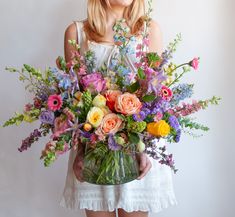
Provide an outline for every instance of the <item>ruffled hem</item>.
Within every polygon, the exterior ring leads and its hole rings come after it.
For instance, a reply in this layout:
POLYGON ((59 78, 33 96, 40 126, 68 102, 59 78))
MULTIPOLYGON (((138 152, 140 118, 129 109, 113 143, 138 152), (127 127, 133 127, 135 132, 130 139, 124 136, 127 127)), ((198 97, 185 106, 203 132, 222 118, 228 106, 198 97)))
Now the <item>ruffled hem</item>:
POLYGON ((177 205, 177 201, 175 197, 174 193, 170 192, 163 198, 159 198, 159 200, 146 202, 147 201, 133 201, 123 201, 116 204, 115 203, 114 201, 92 200, 71 201, 70 203, 67 199, 67 202, 64 196, 60 199, 59 205, 65 208, 72 210, 77 210, 86 209, 96 211, 107 211, 111 212, 119 208, 123 209, 127 212, 139 211, 157 213, 169 207, 170 206, 177 205))

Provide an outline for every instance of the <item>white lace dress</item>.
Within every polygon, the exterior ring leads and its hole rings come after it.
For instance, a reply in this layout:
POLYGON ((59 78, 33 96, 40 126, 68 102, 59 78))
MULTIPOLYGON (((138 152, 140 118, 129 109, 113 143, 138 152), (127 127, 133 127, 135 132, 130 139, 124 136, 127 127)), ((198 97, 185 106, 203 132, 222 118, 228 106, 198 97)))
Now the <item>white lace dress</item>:
MULTIPOLYGON (((164 165, 160 165, 157 161, 150 158, 152 163, 152 167, 145 177, 140 180, 135 180, 125 184, 110 186, 104 186, 92 184, 85 182, 82 183, 77 180, 73 172, 72 166, 76 155, 76 151, 71 150, 69 155, 67 175, 63 193, 59 203, 63 207, 74 210, 83 209, 87 209, 95 211, 113 211, 118 208, 121 208, 128 212, 137 211, 141 211, 158 212, 170 205, 174 205, 177 204, 172 181, 172 172, 170 168, 164 165)), ((102 44, 94 42, 88 41, 88 48, 94 51, 97 58, 97 67, 101 66, 104 61, 108 61, 109 57, 117 50, 117 47, 113 45, 102 44)), ((82 43, 84 40, 85 35, 83 29, 83 22, 76 22, 78 34, 78 40, 83 51, 82 43)), ((158 145, 164 145, 165 140, 161 139, 158 145)), ((129 58, 134 61, 135 55, 129 58)), ((132 42, 134 47, 136 42, 132 42)))

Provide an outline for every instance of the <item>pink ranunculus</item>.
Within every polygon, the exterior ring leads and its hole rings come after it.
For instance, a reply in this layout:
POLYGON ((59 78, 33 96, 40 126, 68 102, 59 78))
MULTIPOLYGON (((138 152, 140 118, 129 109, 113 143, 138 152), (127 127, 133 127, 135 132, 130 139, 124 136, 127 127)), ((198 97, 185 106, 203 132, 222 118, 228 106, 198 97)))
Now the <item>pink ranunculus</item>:
POLYGON ((193 70, 197 70, 199 65, 199 59, 200 58, 196 57, 191 61, 190 61, 189 65, 195 69, 193 70))
POLYGON ((167 101, 170 101, 173 95, 173 94, 170 88, 166 87, 167 86, 162 86, 160 93, 160 95, 162 98, 163 99, 167 101))
POLYGON ((62 98, 60 95, 54 94, 55 95, 50 95, 47 101, 48 108, 52 111, 56 111, 60 109, 61 108, 63 103, 62 98))
POLYGON ((100 73, 96 72, 97 73, 93 73, 83 76, 81 79, 81 83, 84 89, 87 90, 91 91, 92 93, 96 92, 100 93, 99 92, 103 91, 106 87, 106 82, 100 73))
POLYGON ((142 106, 141 102, 135 94, 125 93, 117 97, 115 104, 115 109, 116 111, 121 113, 125 115, 128 115, 135 114, 139 113, 142 106))

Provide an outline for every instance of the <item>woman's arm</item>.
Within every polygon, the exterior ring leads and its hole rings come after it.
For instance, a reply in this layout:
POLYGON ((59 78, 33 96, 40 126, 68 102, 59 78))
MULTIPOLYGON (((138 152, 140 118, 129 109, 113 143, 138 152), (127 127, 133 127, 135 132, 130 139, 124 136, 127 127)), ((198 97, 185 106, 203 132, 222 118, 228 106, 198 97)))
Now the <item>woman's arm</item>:
POLYGON ((163 44, 162 33, 159 25, 156 21, 152 20, 151 20, 149 28, 149 52, 157 52, 159 56, 160 55, 161 55, 163 51, 163 44))
POLYGON ((75 48, 68 43, 68 40, 76 40, 76 41, 79 45, 79 42, 77 40, 77 35, 76 24, 74 23, 70 24, 66 29, 64 35, 64 54, 66 62, 69 62, 72 58, 71 59, 72 55, 72 51, 75 51, 75 48))

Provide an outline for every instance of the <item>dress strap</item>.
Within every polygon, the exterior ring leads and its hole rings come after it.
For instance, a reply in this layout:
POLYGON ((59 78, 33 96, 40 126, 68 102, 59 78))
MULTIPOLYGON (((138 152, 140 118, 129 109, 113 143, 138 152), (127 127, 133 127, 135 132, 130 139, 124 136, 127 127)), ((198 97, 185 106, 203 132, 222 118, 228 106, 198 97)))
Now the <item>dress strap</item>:
POLYGON ((82 52, 84 45, 85 40, 86 42, 85 37, 85 33, 83 29, 83 21, 72 21, 75 23, 76 27, 77 35, 77 39, 76 39, 78 44, 80 45, 81 49, 82 52))

